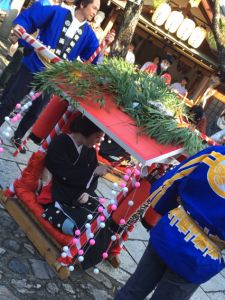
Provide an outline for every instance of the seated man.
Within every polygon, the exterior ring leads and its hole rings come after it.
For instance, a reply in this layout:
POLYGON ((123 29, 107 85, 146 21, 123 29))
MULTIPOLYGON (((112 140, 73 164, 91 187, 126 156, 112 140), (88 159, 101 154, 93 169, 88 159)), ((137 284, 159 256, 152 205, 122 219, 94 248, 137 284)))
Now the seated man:
POLYGON ((187 97, 188 92, 186 88, 186 86, 188 83, 188 79, 187 77, 183 77, 180 81, 181 82, 176 82, 174 83, 170 86, 173 91, 185 97, 187 97))

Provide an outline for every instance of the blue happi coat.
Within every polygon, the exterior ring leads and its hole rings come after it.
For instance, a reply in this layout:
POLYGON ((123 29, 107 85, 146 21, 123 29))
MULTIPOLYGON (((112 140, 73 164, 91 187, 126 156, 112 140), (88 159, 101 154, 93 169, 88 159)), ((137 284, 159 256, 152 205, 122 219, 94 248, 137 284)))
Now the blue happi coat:
POLYGON ((188 281, 199 284, 208 280, 224 268, 224 263, 221 253, 221 249, 225 244, 225 147, 221 146, 214 146, 206 149, 186 160, 157 181, 152 187, 150 197, 152 205, 156 211, 163 216, 157 225, 151 230, 150 239, 150 243, 161 258, 170 268, 188 281))
MULTIPOLYGON (((40 30, 38 38, 44 45, 49 47, 54 50, 57 55, 63 59, 74 60, 79 56, 84 60, 88 60, 93 53, 98 48, 99 44, 95 34, 91 28, 87 23, 80 27, 74 37, 66 47, 64 47, 66 38, 65 34, 72 21, 72 16, 69 10, 60 6, 44 6, 37 2, 36 1, 31 7, 24 11, 14 20, 14 24, 18 24, 24 27, 28 33, 32 34, 38 29, 40 30)), ((23 62, 28 69, 32 72, 37 72, 42 71, 45 67, 38 57, 34 50, 30 54, 24 57, 23 62)))

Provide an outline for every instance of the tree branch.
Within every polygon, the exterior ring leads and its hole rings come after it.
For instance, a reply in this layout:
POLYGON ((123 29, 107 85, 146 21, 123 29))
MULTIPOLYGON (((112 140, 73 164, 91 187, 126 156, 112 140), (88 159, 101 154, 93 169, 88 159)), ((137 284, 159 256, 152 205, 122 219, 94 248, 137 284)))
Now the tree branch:
POLYGON ((214 3, 214 9, 213 24, 213 28, 217 45, 218 51, 218 60, 220 75, 221 83, 225 84, 225 37, 223 32, 221 28, 221 9, 220 4, 221 6, 221 1, 219 0, 215 0, 214 3))
POLYGON ((221 29, 221 22, 220 24, 221 18, 221 10, 220 6, 221 0, 215 0, 214 3, 214 8, 215 12, 213 16, 213 28, 217 44, 218 48, 221 47, 225 47, 225 38, 224 34, 221 29))
POLYGON ((143 0, 141 0, 140 4, 133 3, 135 2, 128 1, 124 10, 122 19, 119 25, 117 30, 115 39, 110 54, 111 57, 121 57, 125 58, 128 50, 128 47, 131 42, 142 10, 143 4, 143 0))

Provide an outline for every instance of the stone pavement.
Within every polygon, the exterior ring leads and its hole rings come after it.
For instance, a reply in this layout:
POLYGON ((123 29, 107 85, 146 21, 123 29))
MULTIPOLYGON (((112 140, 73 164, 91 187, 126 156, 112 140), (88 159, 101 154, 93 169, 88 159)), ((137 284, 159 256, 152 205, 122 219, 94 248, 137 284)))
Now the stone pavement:
MULTIPOLYGON (((99 300, 103 300, 112 299, 115 292, 129 277, 133 273, 148 242, 148 234, 140 224, 137 225, 125 245, 125 249, 120 256, 121 264, 120 268, 114 269, 106 262, 99 264, 100 273, 96 276, 91 269, 86 272, 72 272, 71 277, 67 280, 61 281, 56 277, 55 273, 51 270, 14 221, 2 207, 0 208, 0 300, 33 299, 37 300, 41 299, 46 300, 51 299, 60 300, 73 299, 90 300, 94 299, 99 300)), ((28 143, 29 150, 26 155, 19 154, 15 159, 12 155, 14 149, 9 141, 4 137, 4 153, 0 154, 0 184, 5 188, 20 174, 32 152, 36 150, 36 146, 31 142, 28 143)), ((200 287, 191 300, 225 300, 225 271, 200 287)), ((104 179, 100 179, 97 193, 103 194, 107 197, 111 191, 112 184, 104 179)), ((5 56, 6 47, 2 43, 0 46, 1 52, 0 61, 1 67, 6 63, 5 56)))

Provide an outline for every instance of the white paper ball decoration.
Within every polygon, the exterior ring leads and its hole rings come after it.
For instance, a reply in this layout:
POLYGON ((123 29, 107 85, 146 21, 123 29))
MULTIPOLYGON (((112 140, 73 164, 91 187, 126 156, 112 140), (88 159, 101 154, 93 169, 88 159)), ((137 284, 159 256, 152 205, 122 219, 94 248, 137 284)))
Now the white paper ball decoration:
POLYGON ((83 256, 79 256, 78 259, 79 262, 83 262, 84 261, 84 257, 83 256))
POLYGON ((72 271, 70 272, 74 271, 74 266, 72 265, 69 266, 69 271, 72 271))
POLYGON ((63 249, 64 252, 67 252, 69 250, 68 246, 64 246, 63 249))

